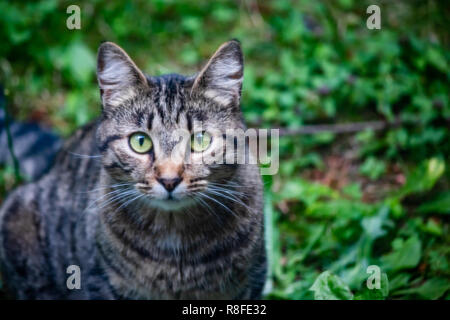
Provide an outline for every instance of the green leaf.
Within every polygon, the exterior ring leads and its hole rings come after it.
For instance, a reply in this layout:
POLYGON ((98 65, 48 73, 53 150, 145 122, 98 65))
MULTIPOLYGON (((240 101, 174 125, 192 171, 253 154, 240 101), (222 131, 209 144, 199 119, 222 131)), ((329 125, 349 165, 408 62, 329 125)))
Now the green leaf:
POLYGON ((423 231, 437 236, 441 236, 443 233, 443 229, 441 223, 437 222, 433 219, 429 218, 431 219, 428 219, 426 224, 422 224, 421 227, 421 228, 423 231))
POLYGON ((66 68, 70 73, 70 75, 75 82, 79 85, 84 85, 88 83, 91 79, 94 74, 96 63, 95 55, 92 52, 83 42, 79 41, 74 41, 67 49, 65 56, 64 63, 66 68))
POLYGON ((360 169, 361 174, 362 174, 368 177, 372 180, 374 180, 378 179, 381 175, 385 173, 386 169, 386 165, 383 161, 377 160, 377 159, 373 157, 368 157, 361 166, 360 169))
POLYGON ((361 199, 361 198, 363 194, 361 190, 361 184, 359 183, 352 183, 342 188, 342 192, 353 199, 361 199))
POLYGON ((417 236, 411 236, 407 241, 402 241, 401 239, 397 239, 401 241, 394 242, 394 250, 393 252, 382 257, 381 259, 385 269, 392 270, 392 271, 404 269, 413 268, 417 266, 420 260, 421 256, 421 242, 417 236))
POLYGON ((423 192, 428 190, 432 188, 445 171, 445 163, 442 159, 438 158, 432 158, 422 163, 414 170, 408 175, 406 184, 400 189, 399 194, 400 198, 413 193, 423 192))
POLYGON ((67 97, 66 104, 64 110, 64 114, 72 121, 70 122, 75 122, 76 126, 85 125, 89 120, 89 105, 85 96, 82 92, 78 91, 72 91, 67 97))
POLYGON ((397 294, 417 294, 422 297, 428 299, 434 300, 439 298, 444 295, 446 291, 450 289, 450 283, 448 279, 440 278, 432 278, 424 283, 419 287, 398 291, 397 294))
POLYGON ((450 283, 448 279, 440 278, 434 278, 427 281, 421 286, 417 289, 417 293, 421 296, 428 299, 437 299, 441 297, 446 291, 450 289, 450 283))
POLYGON ((348 286, 337 276, 333 274, 328 271, 325 271, 319 275, 312 286, 311 286, 310 290, 314 292, 314 296, 315 300, 353 300, 353 295, 348 286))
POLYGON ((435 48, 430 47, 427 51, 427 56, 429 63, 439 70, 445 73, 447 72, 447 63, 445 58, 441 52, 435 48))
POLYGON ((416 211, 419 213, 431 213, 450 214, 450 191, 446 191, 437 195, 433 200, 424 203, 418 207, 416 211))
POLYGON ((373 240, 382 236, 387 232, 382 228, 387 218, 387 216, 389 212, 389 208, 385 206, 383 206, 379 211, 377 215, 372 217, 366 217, 362 219, 361 224, 366 234, 373 240))
POLYGON ((408 285, 411 277, 411 274, 405 273, 400 273, 396 275, 394 276, 396 277, 391 278, 389 285, 390 290, 393 291, 404 287, 408 285))

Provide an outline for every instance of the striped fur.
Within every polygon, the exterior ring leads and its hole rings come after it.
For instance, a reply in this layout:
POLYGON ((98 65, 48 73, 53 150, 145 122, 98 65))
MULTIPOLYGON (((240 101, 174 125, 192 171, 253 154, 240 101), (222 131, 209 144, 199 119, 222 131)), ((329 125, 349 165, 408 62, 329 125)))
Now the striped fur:
MULTIPOLYGON (((216 134, 212 139, 222 139, 227 128, 244 128, 239 103, 242 80, 242 55, 238 41, 231 41, 221 46, 203 70, 196 76, 167 75, 159 77, 145 77, 122 49, 110 42, 100 46, 98 74, 103 104, 103 113, 100 119, 80 129, 65 143, 50 172, 36 182, 22 186, 10 194, 0 210, 0 258, 4 282, 14 297, 24 299, 254 299, 260 297, 265 278, 266 262, 263 236, 262 185, 258 167, 253 165, 187 163, 170 155, 179 140, 170 133, 180 129, 194 132, 198 124, 216 134), (152 138, 154 147, 148 153, 138 154, 132 151, 127 138, 134 132, 145 132, 152 138), (69 290, 66 286, 66 267, 77 264, 81 269, 81 290, 69 290), (177 177, 181 181, 173 191, 173 199, 168 198, 160 182, 163 177, 177 177), (210 197, 201 197, 202 192, 210 197)), ((208 157, 215 151, 212 145, 202 156, 208 157)))

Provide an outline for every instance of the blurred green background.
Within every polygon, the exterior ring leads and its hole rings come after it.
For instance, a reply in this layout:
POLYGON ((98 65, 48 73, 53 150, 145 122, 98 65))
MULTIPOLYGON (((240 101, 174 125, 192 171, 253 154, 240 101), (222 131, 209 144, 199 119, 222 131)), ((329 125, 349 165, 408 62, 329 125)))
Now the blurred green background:
MULTIPOLYGON (((448 24, 449 8, 445 1, 364 1, 348 0, 326 1, 162 1, 66 1, 47 0, 43 1, 0 1, 0 83, 4 86, 9 108, 16 119, 31 120, 50 126, 65 137, 100 114, 100 99, 95 77, 96 51, 101 41, 114 41, 123 47, 146 73, 154 75, 173 72, 190 74, 195 73, 222 42, 236 37, 241 41, 246 59, 242 106, 248 126, 297 128, 306 124, 327 124, 401 118, 402 126, 382 131, 365 130, 354 134, 336 135, 330 132, 281 138, 280 172, 274 176, 265 176, 265 206, 267 243, 270 262, 270 271, 266 297, 278 299, 450 299, 450 248, 449 244, 450 184, 450 109, 449 100, 450 60, 448 24), (381 7, 381 30, 368 30, 366 7, 375 3, 381 7), (81 7, 81 30, 68 30, 66 9, 71 3, 81 7), (369 290, 366 285, 368 265, 381 267, 381 290, 369 290)), ((17 184, 12 168, 0 168, 0 200, 17 184)))

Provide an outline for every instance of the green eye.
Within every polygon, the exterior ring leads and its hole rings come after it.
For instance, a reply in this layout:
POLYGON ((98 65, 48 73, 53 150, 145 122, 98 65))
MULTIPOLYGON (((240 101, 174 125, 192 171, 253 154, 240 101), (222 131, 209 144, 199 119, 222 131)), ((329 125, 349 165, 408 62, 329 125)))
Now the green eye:
POLYGON ((153 145, 151 140, 147 134, 140 132, 139 132, 132 134, 130 137, 129 143, 134 152, 141 153, 145 153, 149 151, 152 147, 152 145, 153 145))
POLYGON ((197 132, 192 135, 191 140, 191 147, 193 151, 198 152, 202 152, 206 150, 209 146, 211 143, 212 138, 211 137, 207 132, 197 132))

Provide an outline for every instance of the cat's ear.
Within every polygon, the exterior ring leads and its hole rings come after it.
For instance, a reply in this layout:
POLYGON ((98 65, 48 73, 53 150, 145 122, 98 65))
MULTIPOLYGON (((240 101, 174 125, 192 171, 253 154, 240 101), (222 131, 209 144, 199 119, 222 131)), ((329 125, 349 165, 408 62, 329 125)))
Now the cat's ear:
POLYGON ((119 106, 125 101, 133 97, 139 89, 147 86, 147 81, 145 76, 122 48, 111 42, 105 42, 99 47, 97 65, 97 76, 104 108, 111 108, 119 106))
POLYGON ((204 95, 206 98, 211 99, 217 103, 226 106, 230 105, 239 106, 243 77, 243 55, 239 41, 232 40, 221 45, 203 69, 195 79, 192 90, 204 95))

